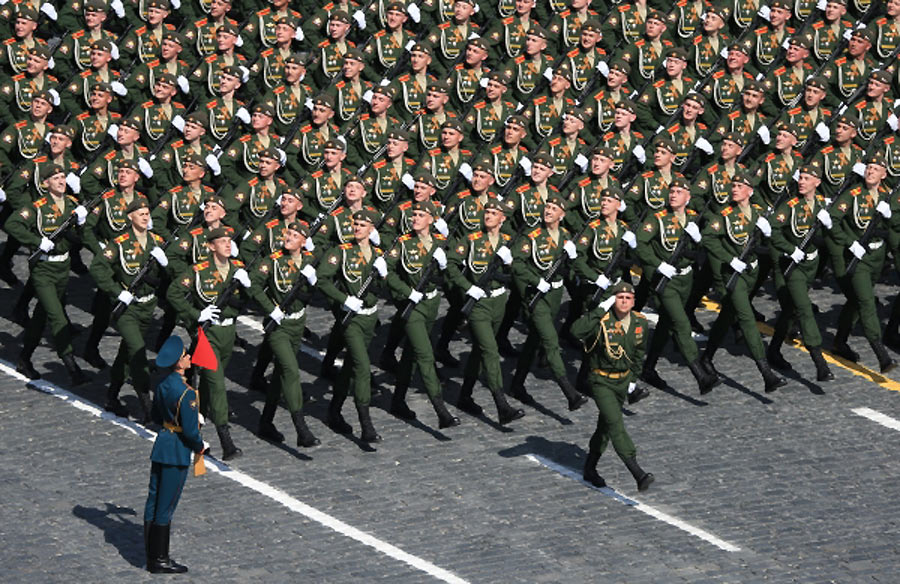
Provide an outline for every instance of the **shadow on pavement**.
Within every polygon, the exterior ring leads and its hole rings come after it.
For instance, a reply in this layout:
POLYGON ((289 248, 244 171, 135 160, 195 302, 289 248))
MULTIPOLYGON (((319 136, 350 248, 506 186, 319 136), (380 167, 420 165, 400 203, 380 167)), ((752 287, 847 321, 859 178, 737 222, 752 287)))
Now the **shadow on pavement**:
POLYGON ((136 511, 129 507, 120 507, 110 503, 106 503, 104 508, 93 508, 76 505, 73 509, 73 515, 81 519, 103 531, 105 540, 110 544, 116 547, 123 559, 133 566, 139 568, 143 567, 145 560, 142 521, 138 520, 136 511))

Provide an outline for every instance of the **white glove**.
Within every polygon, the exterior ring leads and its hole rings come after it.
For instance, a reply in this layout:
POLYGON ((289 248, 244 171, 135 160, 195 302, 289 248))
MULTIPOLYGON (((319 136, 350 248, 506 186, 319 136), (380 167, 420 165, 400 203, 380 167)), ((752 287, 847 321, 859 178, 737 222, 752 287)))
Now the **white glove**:
POLYGON ((519 159, 519 164, 523 169, 526 176, 530 176, 531 174, 532 165, 531 160, 524 156, 519 159))
POLYGON ((759 16, 768 21, 770 20, 770 7, 765 5, 764 5, 759 8, 758 13, 759 16))
POLYGON ((181 92, 186 94, 190 93, 190 87, 187 78, 182 75, 179 75, 176 80, 181 92))
POLYGON ((497 249, 496 253, 501 259, 504 265, 509 265, 512 263, 513 259, 510 249, 504 245, 497 249))
MULTIPOLYGON (((204 453, 209 451, 212 445, 207 441, 203 439, 203 448, 202 452, 204 453)), ((201 427, 206 423, 205 419, 202 415, 198 413, 198 422, 201 427)))
POLYGON ((238 36, 235 43, 235 46, 239 48, 243 47, 244 45, 243 37, 242 36, 238 36))
POLYGON ((170 0, 170 4, 172 9, 178 10, 181 6, 181 1, 179 0, 170 0))
POLYGON ((82 205, 78 205, 74 210, 74 214, 76 215, 78 224, 79 226, 85 224, 88 214, 88 210, 82 205))
POLYGON ((295 40, 299 42, 304 40, 305 36, 301 28, 299 26, 295 29, 294 40, 295 40))
POLYGON ((684 230, 691 238, 695 243, 699 243, 701 239, 701 234, 697 224, 693 222, 690 222, 685 225, 684 230))
POLYGON ((415 181, 412 176, 412 175, 407 172, 402 175, 401 179, 401 183, 405 186, 410 190, 414 190, 415 181))
POLYGON ((853 31, 852 29, 849 29, 845 30, 842 36, 843 38, 849 42, 852 37, 853 31))
POLYGON ((357 25, 360 30, 364 30, 366 27, 366 21, 365 14, 360 10, 356 10, 352 15, 353 20, 355 21, 357 25))
POLYGON ((411 19, 416 23, 420 23, 421 15, 419 7, 416 4, 412 3, 407 6, 407 11, 411 19))
POLYGON ((588 166, 588 159, 582 154, 578 154, 574 161, 575 164, 581 168, 581 172, 585 172, 588 166))
POLYGON ((639 144, 634 147, 633 151, 633 155, 638 159, 641 164, 644 164, 646 161, 646 154, 644 148, 639 144))
POLYGON ((245 124, 249 124, 251 122, 251 118, 249 112, 242 105, 237 111, 234 115, 238 118, 245 124))
POLYGON ((238 247, 234 241, 231 241, 230 257, 237 257, 239 253, 239 251, 238 247))
POLYGON ((185 122, 184 118, 179 114, 174 116, 172 120, 172 125, 180 132, 184 133, 185 122))
POLYGON ((49 253, 55 246, 55 243, 47 237, 42 237, 39 247, 40 250, 45 253, 49 253))
POLYGON ((486 295, 485 291, 481 288, 473 285, 466 291, 466 295, 470 296, 477 301, 485 297, 486 295))
POLYGON ((865 174, 866 165, 861 162, 857 162, 853 165, 852 169, 856 174, 860 176, 864 176, 865 174))
POLYGON ((314 240, 310 237, 308 237, 304 245, 305 250, 312 252, 315 248, 314 240))
POLYGON ((770 237, 772 232, 771 227, 768 221, 765 217, 760 216, 757 220, 756 226, 766 238, 770 237))
POLYGON ((622 238, 631 249, 635 249, 637 244, 635 234, 630 231, 624 231, 622 238))
POLYGON ((577 252, 576 248, 574 244, 571 240, 567 240, 563 245, 563 249, 570 259, 573 260, 577 257, 577 252))
POLYGON ((551 67, 547 67, 544 71, 543 73, 543 77, 548 81, 552 81, 552 79, 554 75, 553 70, 551 67))
POLYGON ((676 274, 676 268, 667 262, 663 262, 658 266, 657 271, 667 278, 670 279, 674 278, 676 274))
POLYGON ((138 165, 141 172, 143 174, 148 178, 153 178, 153 172, 151 167, 149 163, 143 158, 138 158, 138 165))
POLYGON ((547 293, 551 288, 551 284, 542 278, 540 278, 537 284, 537 289, 542 293, 547 293))
POLYGON ((609 311, 615 302, 616 298, 615 296, 611 296, 599 304, 600 308, 605 312, 609 311))
POLYGON ((279 156, 279 161, 282 167, 286 164, 287 160, 286 152, 285 151, 281 149, 276 147, 276 150, 279 156))
POLYGON ((126 290, 122 290, 117 297, 117 300, 127 306, 130 305, 134 298, 133 294, 126 290))
POLYGON ((127 90, 125 86, 121 82, 117 81, 113 81, 110 85, 114 93, 120 96, 124 96, 127 94, 127 90))
POLYGON ((876 207, 876 211, 882 215, 886 219, 890 219, 892 214, 889 204, 885 201, 880 201, 876 207))
POLYGON ((125 15, 124 7, 122 1, 123 0, 113 0, 110 4, 110 6, 113 10, 118 18, 123 18, 125 15))
POLYGON ((285 316, 285 314, 282 309, 278 305, 269 313, 269 317, 278 324, 280 325, 285 316))
POLYGON ((801 263, 805 259, 805 254, 800 248, 796 247, 791 253, 790 256, 793 262, 797 264, 801 263))
POLYGON ((898 128, 898 120, 897 116, 892 112, 887 119, 887 123, 893 131, 897 132, 898 128))
POLYGON ((707 139, 703 137, 699 137, 695 143, 695 146, 701 150, 708 155, 712 155, 714 152, 713 146, 709 143, 707 139))
POLYGON ((830 139, 830 130, 823 122, 819 122, 815 128, 817 134, 822 142, 828 142, 830 139))
POLYGON ((414 289, 412 289, 409 293, 408 298, 412 303, 417 304, 424 298, 424 294, 414 289))
MULTIPOLYGON (((54 107, 60 105, 60 97, 58 91, 55 89, 51 88, 47 90, 51 97, 51 102, 54 107)), ((52 65, 49 67, 52 68, 52 65)), ((51 60, 52 62, 52 57, 51 60)))
POLYGON ((655 131, 655 135, 656 133, 657 135, 665 130, 665 126, 661 125, 659 125, 655 131))
POLYGON ((373 229, 369 236, 369 240, 376 246, 380 245, 380 236, 377 231, 373 229))
POLYGON ((248 274, 245 269, 239 268, 234 274, 234 278, 245 288, 251 288, 251 282, 248 274))
POLYGON ((217 306, 211 304, 202 309, 198 318, 198 322, 217 322, 221 311, 217 306))
POLYGON ((107 129, 107 133, 113 140, 117 140, 118 129, 118 125, 116 124, 110 124, 107 129))
POLYGON ((216 177, 221 173, 221 168, 218 162, 218 158, 214 155, 210 153, 206 156, 205 161, 207 165, 216 177))
POLYGON ((314 108, 314 103, 312 99, 313 98, 307 97, 304 103, 305 107, 309 110, 312 111, 314 108))
POLYGON ((363 306, 363 301, 356 297, 351 295, 346 298, 344 302, 344 306, 348 311, 356 313, 360 311, 363 306))
POLYGON ((6 195, 5 191, 1 188, 0 189, 0 203, 2 203, 6 201, 6 195))
POLYGON ((384 256, 380 256, 375 259, 373 263, 373 267, 378 273, 380 277, 385 278, 388 272, 386 262, 383 257, 384 256))
POLYGON ((486 76, 484 76, 479 79, 479 85, 483 90, 487 87, 489 80, 486 76))
POLYGON ((156 260, 159 265, 163 267, 167 267, 168 263, 168 259, 165 254, 163 249, 160 247, 154 247, 151 251, 151 256, 156 260))
POLYGON ((628 386, 627 393, 629 394, 633 393, 636 389, 636 384, 635 382, 631 382, 628 386))
POLYGON ((447 259, 446 254, 443 248, 438 247, 433 253, 433 259, 438 263, 439 269, 444 270, 447 266, 447 259))
POLYGON ((786 38, 785 38, 781 45, 782 47, 785 51, 789 49, 790 45, 790 38, 788 37, 786 38))
POLYGON ((56 9, 50 4, 44 3, 40 8, 40 12, 44 13, 50 20, 57 21, 58 15, 56 9))
POLYGON ((849 248, 852 254, 858 259, 862 259, 866 252, 865 248, 857 241, 854 241, 849 248))
POLYGON ((757 131, 758 135, 759 135, 761 140, 765 145, 769 145, 771 141, 771 136, 768 127, 762 124, 757 131))
POLYGON ((595 281, 594 284, 601 289, 605 290, 611 285, 611 281, 603 274, 601 273, 595 281))
POLYGON ((66 183, 74 194, 79 194, 81 190, 81 186, 80 177, 71 171, 66 177, 66 183))
POLYGON ((596 68, 604 77, 608 77, 609 72, 609 68, 606 62, 601 60, 597 62, 596 68))
POLYGON ((471 167, 467 162, 463 162, 459 168, 459 173, 468 181, 472 181, 473 171, 471 167))
POLYGON ((241 82, 246 83, 249 79, 250 74, 250 70, 246 67, 242 65, 238 66, 242 74, 241 82))
POLYGON ((449 237, 449 230, 448 226, 446 222, 443 218, 438 218, 434 224, 435 229, 442 235, 445 237, 449 237))
POLYGON ((153 220, 151 216, 148 221, 147 229, 151 231, 153 230, 153 220))
POLYGON ((315 270, 311 264, 307 264, 300 270, 301 274, 305 276, 310 286, 311 285, 315 285, 317 281, 317 276, 315 270))
POLYGON ((371 103, 372 97, 373 97, 373 93, 370 89, 363 93, 362 99, 367 103, 371 103))
POLYGON ((744 272, 748 265, 743 261, 736 257, 733 257, 729 264, 732 269, 736 272, 740 273, 744 272))
POLYGON ((618 207, 618 211, 619 213, 623 213, 627 208, 627 204, 623 199, 620 203, 618 207))
POLYGON ((728 55, 729 52, 727 48, 722 48, 721 52, 720 50, 720 55, 723 59, 727 59, 728 55))
POLYGON ((830 230, 833 226, 831 217, 828 212, 824 209, 820 209, 816 216, 818 220, 825 228, 830 230))
POLYGON ((816 5, 817 9, 824 11, 826 9, 827 5, 827 0, 818 0, 816 5))

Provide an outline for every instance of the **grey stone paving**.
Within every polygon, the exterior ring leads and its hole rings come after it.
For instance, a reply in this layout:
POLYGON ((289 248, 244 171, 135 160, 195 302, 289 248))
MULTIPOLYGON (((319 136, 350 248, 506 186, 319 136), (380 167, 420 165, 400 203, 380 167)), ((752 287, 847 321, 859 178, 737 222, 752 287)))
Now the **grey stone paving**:
MULTIPOLYGON (((641 463, 658 478, 649 492, 637 494, 632 478, 611 451, 600 461, 599 470, 615 489, 742 548, 731 554, 525 458, 530 453, 580 470, 597 412, 593 405, 568 413, 562 395, 542 370, 528 381, 541 406, 506 429, 461 413, 464 425, 440 432, 424 394, 412 393, 409 400, 420 420, 409 425, 388 415, 386 396, 375 398, 374 420, 385 441, 371 450, 331 432, 323 423, 329 385, 316 379, 319 364, 305 355, 303 363, 311 427, 324 443, 320 448, 297 451, 287 411, 280 410, 275 421, 290 441, 280 449, 253 436, 263 397, 244 388, 255 353, 237 350, 228 371, 231 401, 237 415, 233 434, 245 453, 232 466, 336 518, 472 582, 730 582, 894 582, 900 565, 900 513, 896 485, 900 470, 900 434, 850 412, 863 405, 900 419, 900 395, 836 367, 837 380, 817 388, 808 356, 792 348, 784 351, 797 370, 789 387, 767 396, 751 361, 731 345, 717 355, 716 366, 731 379, 701 400, 689 374, 677 356, 661 363, 660 372, 675 388, 628 408, 626 423, 639 449, 641 463)), ((142 515, 151 442, 0 374, 0 555, 4 581, 143 581, 142 515)), ((174 521, 173 556, 191 567, 190 581, 433 582, 433 577, 341 535, 215 473, 189 481, 174 521)), ((68 379, 46 343, 33 361, 45 377, 65 387, 68 379)), ((88 325, 90 298, 80 277, 70 287, 73 322, 88 325)), ((831 335, 841 299, 827 289, 811 291, 831 335)), ((0 358, 14 362, 21 328, 0 318, 0 358)), ((74 393, 102 404, 106 371, 74 393)), ((315 308, 309 325, 324 336, 332 317, 315 308)), ((449 403, 455 401, 460 371, 444 370, 449 403)), ((875 361, 863 338, 853 336, 852 343, 870 365, 875 361)), ((109 330, 100 351, 112 357, 119 339, 109 330)), ((11 307, 17 294, 3 287, 0 306, 11 307)), ((897 290, 894 284, 878 287, 887 304, 897 290)), ((255 344, 260 334, 242 325, 240 334, 255 344)), ((762 298, 757 307, 772 318, 774 305, 762 298)), ((491 400, 480 386, 475 398, 486 407, 491 400)), ((389 390, 391 379, 376 369, 376 379, 389 390)), ((126 387, 126 403, 136 412, 137 401, 126 387)), ((452 345, 463 355, 470 350, 464 341, 452 345)), ((351 405, 346 416, 358 431, 351 405)), ((714 314, 703 313, 700 319, 708 325, 714 314)), ((213 431, 206 437, 218 448, 213 431)))

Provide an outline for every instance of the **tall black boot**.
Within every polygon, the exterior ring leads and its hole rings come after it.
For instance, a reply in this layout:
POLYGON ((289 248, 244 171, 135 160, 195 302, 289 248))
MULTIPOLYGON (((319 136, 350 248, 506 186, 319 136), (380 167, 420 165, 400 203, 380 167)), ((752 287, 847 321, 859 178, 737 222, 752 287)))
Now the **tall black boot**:
POLYGON ((849 325, 844 325, 842 324, 837 331, 835 335, 832 352, 837 355, 849 361, 856 363, 859 361, 859 354, 850 347, 848 343, 849 334, 852 327, 849 325))
POLYGON ((713 363, 713 358, 717 348, 713 347, 707 346, 699 360, 700 364, 706 373, 720 379, 723 377, 720 372, 718 372, 713 363))
POLYGON ((261 438, 276 443, 280 443, 284 442, 284 435, 278 431, 273 422, 277 407, 277 401, 271 404, 266 403, 261 414, 257 435, 261 438))
POLYGON ((143 524, 144 547, 145 551, 145 568, 149 571, 151 563, 153 557, 151 554, 151 544, 150 533, 152 522, 145 520, 143 524))
POLYGON ((303 447, 312 447, 321 444, 321 441, 312 434, 307 425, 304 418, 304 414, 302 410, 299 410, 291 413, 291 417, 297 434, 297 445, 303 447))
POLYGON ((151 555, 153 556, 148 564, 148 571, 152 573, 167 573, 174 574, 187 572, 188 568, 171 560, 169 556, 170 525, 161 526, 154 523, 150 525, 151 555))
POLYGON ((588 355, 582 354, 582 361, 577 374, 575 386, 578 392, 584 395, 591 395, 591 390, 589 376, 590 378, 590 367, 587 356, 588 355))
POLYGON ((335 365, 335 360, 343 347, 341 335, 333 331, 328 341, 325 355, 322 362, 320 372, 323 377, 330 379, 334 379, 337 374, 337 369, 335 365))
POLYGON ((644 491, 655 481, 654 474, 643 471, 637 462, 636 457, 631 457, 622 459, 628 469, 636 481, 639 491, 644 491))
POLYGON ((874 341, 870 341, 870 345, 874 352, 878 360, 881 373, 886 373, 892 370, 896 367, 896 362, 891 358, 882 342, 879 339, 874 341))
POLYGON ((37 346, 23 346, 16 364, 16 371, 31 379, 40 379, 41 377, 39 373, 34 368, 31 362, 31 358, 37 346))
POLYGON ((891 314, 883 332, 883 343, 889 348, 900 353, 900 294, 895 299, 892 308, 891 314))
POLYGON ((152 403, 151 396, 148 390, 144 389, 142 390, 136 390, 139 401, 141 413, 138 419, 138 423, 146 426, 152 422, 152 403))
POLYGON ((329 404, 327 419, 327 425, 333 430, 338 433, 347 435, 352 433, 352 427, 346 421, 342 415, 341 411, 344 402, 344 398, 337 399, 333 396, 329 404))
POLYGON ((588 401, 587 397, 577 392, 572 384, 567 378, 564 377, 556 380, 559 386, 567 400, 569 411, 574 411, 580 408, 588 401))
POLYGON ((776 391, 780 387, 782 387, 788 383, 784 378, 778 376, 772 371, 767 361, 763 358, 755 361, 756 365, 762 376, 764 381, 764 392, 769 393, 776 391))
POLYGON ((523 410, 519 408, 513 408, 508 402, 504 394, 500 391, 496 391, 491 393, 497 409, 499 424, 504 425, 514 420, 524 417, 525 414, 523 410))
POLYGON ((474 416, 479 416, 483 414, 483 408, 475 402, 472 396, 476 378, 464 378, 459 394, 457 405, 459 409, 474 416))
POLYGON ((460 419, 454 416, 448 411, 441 395, 437 395, 428 397, 438 417, 440 429, 461 425, 460 419))
POLYGON ((89 378, 85 375, 76 362, 73 353, 62 356, 62 360, 65 367, 70 376, 73 385, 77 386, 88 382, 89 378))
POLYGON ((397 315, 391 322, 386 340, 379 359, 379 366, 382 370, 396 375, 399 365, 396 356, 396 351, 404 336, 405 330, 403 319, 397 315))
POLYGON ((228 460, 242 456, 242 450, 235 446, 230 435, 230 430, 229 425, 225 424, 216 426, 216 430, 223 450, 222 456, 222 460, 228 460))
POLYGON ((128 410, 119 399, 119 395, 122 385, 123 385, 121 381, 111 381, 107 391, 104 409, 116 415, 124 418, 128 418, 128 410))
POLYGON ((510 394, 516 399, 523 403, 530 405, 535 403, 534 399, 527 391, 524 386, 528 373, 530 363, 526 365, 520 361, 517 365, 510 387, 510 394))
POLYGON ((606 487, 606 483, 602 476, 597 471, 596 466, 602 454, 592 451, 588 453, 583 470, 583 479, 596 487, 601 488, 606 487))
POLYGON ((720 383, 720 380, 714 375, 707 373, 700 363, 699 358, 693 362, 689 363, 689 368, 696 380, 701 394, 709 393, 714 387, 720 383))
POLYGON ((382 440, 381 436, 377 434, 371 419, 368 405, 363 405, 357 404, 356 406, 361 428, 361 433, 360 438, 363 442, 372 443, 376 443, 382 440))
POLYGON ((822 354, 821 347, 806 347, 816 368, 816 375, 817 381, 829 381, 835 378, 824 358, 822 354))
POLYGON ((416 413, 409 408, 406 402, 406 398, 408 387, 406 384, 398 384, 395 388, 392 396, 390 412, 393 415, 404 420, 413 420, 417 418, 416 413))
POLYGON ((267 391, 267 384, 265 376, 266 370, 272 359, 272 352, 267 342, 260 346, 250 380, 249 387, 252 390, 263 393, 267 391))
POLYGON ((669 386, 664 379, 660 376, 656 370, 656 365, 660 355, 655 353, 651 353, 647 355, 644 363, 640 377, 641 380, 658 389, 665 389, 669 386))
POLYGON ((25 286, 15 304, 10 317, 11 320, 23 327, 27 326, 29 319, 29 306, 30 302, 34 297, 34 288, 30 277, 26 282, 25 286))

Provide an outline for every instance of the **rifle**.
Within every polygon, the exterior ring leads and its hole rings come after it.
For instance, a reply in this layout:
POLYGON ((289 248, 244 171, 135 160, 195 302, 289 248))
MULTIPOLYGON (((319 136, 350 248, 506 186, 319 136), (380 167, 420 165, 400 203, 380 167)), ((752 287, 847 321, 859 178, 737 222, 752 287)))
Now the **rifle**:
MULTIPOLYGON (((50 235, 46 237, 56 243, 72 226, 77 224, 77 216, 73 211, 55 231, 50 235)), ((30 254, 28 260, 29 268, 33 269, 39 260, 41 255, 46 253, 39 248, 30 254)), ((95 207, 101 203, 103 194, 99 194, 86 205, 84 206, 89 214, 95 207)))
MULTIPOLYGON (((867 245, 871 239, 876 235, 876 226, 878 217, 880 214, 876 211, 874 215, 870 220, 858 241, 859 244, 868 250, 867 245)), ((846 270, 847 275, 850 276, 854 273, 861 259, 854 255, 848 264, 846 270)), ((893 200, 900 190, 900 184, 894 188, 888 198, 883 201, 893 200)))
MULTIPOLYGON (((755 249, 758 243, 760 230, 756 227, 745 243, 740 254, 737 259, 742 262, 746 263, 746 260, 755 249)), ((771 208, 765 213, 764 218, 768 219, 783 202, 787 199, 788 189, 784 191, 773 204, 771 208)), ((734 289, 742 273, 743 272, 733 271, 727 282, 725 287, 727 292, 731 293, 734 289)))
MULTIPOLYGON (((361 300, 367 295, 374 282, 376 270, 372 267, 363 283, 355 296, 361 300)), ((340 326, 345 328, 352 318, 356 313, 351 311, 347 311, 341 316, 340 326)), ((393 241, 388 250, 389 252, 396 245, 402 235, 398 235, 393 241)), ((373 258, 373 264, 376 259, 378 258, 373 258)))

